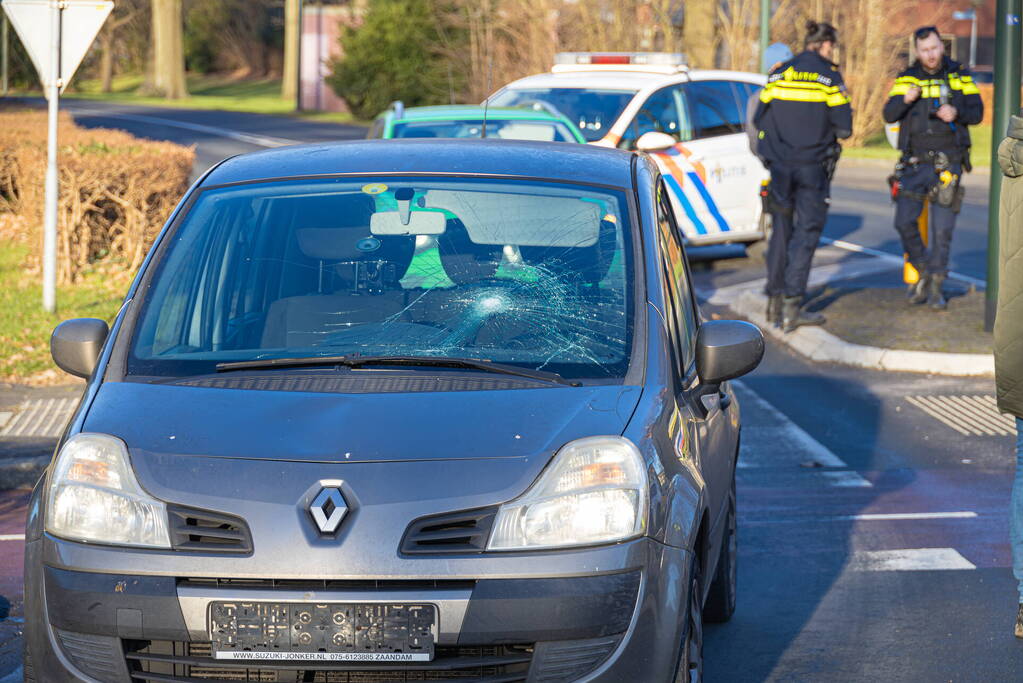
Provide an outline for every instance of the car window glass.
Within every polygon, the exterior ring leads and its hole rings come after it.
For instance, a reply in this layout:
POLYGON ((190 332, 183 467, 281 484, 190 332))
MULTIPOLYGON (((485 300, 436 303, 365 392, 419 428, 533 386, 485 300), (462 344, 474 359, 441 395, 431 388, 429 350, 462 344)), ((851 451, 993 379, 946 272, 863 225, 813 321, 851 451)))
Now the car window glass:
POLYGON ((686 268, 686 260, 678 229, 671 210, 663 183, 659 183, 657 202, 658 230, 661 247, 668 272, 666 274, 672 302, 674 322, 676 326, 677 344, 679 359, 683 373, 695 359, 695 337, 698 321, 686 268))
POLYGON ((146 293, 129 356, 128 375, 175 376, 213 373, 216 363, 270 358, 352 354, 479 358, 583 378, 624 377, 631 351, 633 309, 630 222, 625 193, 617 190, 541 181, 376 177, 261 182, 202 191, 172 236, 146 293))
MULTIPOLYGON (((576 138, 571 133, 567 125, 557 121, 541 121, 492 119, 488 117, 486 131, 487 138, 539 141, 576 142, 576 138)), ((430 121, 406 121, 395 124, 393 130, 393 138, 483 138, 483 118, 478 120, 430 121)))
POLYGON ((642 104, 624 134, 618 146, 630 150, 635 149, 636 141, 646 132, 659 132, 671 135, 677 142, 689 141, 692 137, 685 110, 681 105, 681 92, 679 86, 671 86, 654 92, 642 104))
POLYGON ((506 89, 493 96, 490 100, 490 106, 518 106, 541 102, 549 104, 579 128, 586 141, 590 142, 599 140, 606 136, 612 126, 635 95, 635 90, 609 90, 582 88, 531 88, 527 89, 506 89))
POLYGON ((367 139, 377 139, 383 137, 385 125, 385 121, 383 117, 376 119, 371 126, 367 135, 367 139))
POLYGON ((705 138, 738 133, 744 131, 745 115, 745 108, 740 109, 732 81, 696 81, 685 84, 685 93, 697 138, 705 138))

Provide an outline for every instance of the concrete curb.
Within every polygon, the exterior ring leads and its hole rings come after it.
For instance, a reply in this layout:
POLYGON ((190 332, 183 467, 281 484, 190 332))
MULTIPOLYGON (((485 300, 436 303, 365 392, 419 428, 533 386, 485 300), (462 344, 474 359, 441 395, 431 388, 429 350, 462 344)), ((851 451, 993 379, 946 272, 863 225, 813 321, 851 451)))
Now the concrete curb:
MULTIPOLYGON (((855 344, 845 341, 819 327, 803 327, 787 334, 772 325, 767 324, 765 316, 766 296, 761 292, 762 283, 758 282, 755 289, 747 288, 740 291, 727 305, 737 313, 758 325, 766 335, 786 344, 796 352, 814 361, 836 363, 880 370, 934 374, 953 376, 994 376, 994 360, 992 355, 947 353, 888 349, 855 344)), ((715 303, 720 303, 720 297, 715 297, 715 303)))

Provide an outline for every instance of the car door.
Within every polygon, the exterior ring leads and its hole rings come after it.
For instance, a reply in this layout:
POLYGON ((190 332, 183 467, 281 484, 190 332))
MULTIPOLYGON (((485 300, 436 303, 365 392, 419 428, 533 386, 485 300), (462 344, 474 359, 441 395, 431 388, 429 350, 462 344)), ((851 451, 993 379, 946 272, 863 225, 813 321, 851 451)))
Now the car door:
MULTIPOLYGON (((695 454, 707 488, 708 502, 716 523, 731 485, 734 463, 734 445, 730 445, 730 396, 723 391, 701 396, 700 386, 683 390, 675 399, 681 404, 689 404, 695 417, 691 430, 695 443, 691 451, 695 454)), ((658 231, 663 261, 662 266, 666 283, 668 305, 678 363, 682 376, 689 376, 695 363, 695 343, 699 319, 688 273, 688 268, 680 233, 667 197, 667 191, 662 183, 658 192, 658 231)))
POLYGON ((709 234, 716 232, 718 240, 746 241, 760 237, 759 223, 761 208, 759 193, 761 179, 766 178, 766 171, 751 151, 745 131, 746 107, 749 95, 747 84, 726 80, 700 80, 686 83, 682 86, 684 101, 693 137, 686 145, 690 153, 689 162, 699 167, 698 177, 709 199, 704 203, 708 212, 699 214, 709 234))

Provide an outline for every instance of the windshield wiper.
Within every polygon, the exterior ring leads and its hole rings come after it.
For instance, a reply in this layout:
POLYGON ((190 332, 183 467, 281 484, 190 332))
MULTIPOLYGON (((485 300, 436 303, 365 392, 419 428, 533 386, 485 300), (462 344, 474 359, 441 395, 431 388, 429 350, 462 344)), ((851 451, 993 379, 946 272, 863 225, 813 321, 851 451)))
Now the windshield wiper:
POLYGON ((216 368, 217 372, 225 372, 239 370, 306 367, 337 365, 353 368, 368 365, 389 365, 415 367, 435 367, 464 368, 546 381, 553 383, 576 387, 582 386, 581 382, 567 379, 555 372, 522 368, 517 366, 498 363, 484 359, 449 357, 415 356, 378 356, 340 355, 266 359, 217 363, 216 368))

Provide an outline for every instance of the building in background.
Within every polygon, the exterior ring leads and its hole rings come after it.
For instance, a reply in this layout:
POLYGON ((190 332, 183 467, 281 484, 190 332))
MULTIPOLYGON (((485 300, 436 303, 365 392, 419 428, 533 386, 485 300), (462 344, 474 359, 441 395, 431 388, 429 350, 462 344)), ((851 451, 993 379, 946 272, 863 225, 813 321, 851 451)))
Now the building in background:
POLYGON ((336 95, 325 79, 330 73, 329 61, 343 54, 339 39, 344 27, 358 25, 365 7, 365 0, 341 0, 333 1, 304 2, 302 10, 302 25, 300 45, 298 106, 299 110, 341 112, 348 111, 345 101, 336 95))

